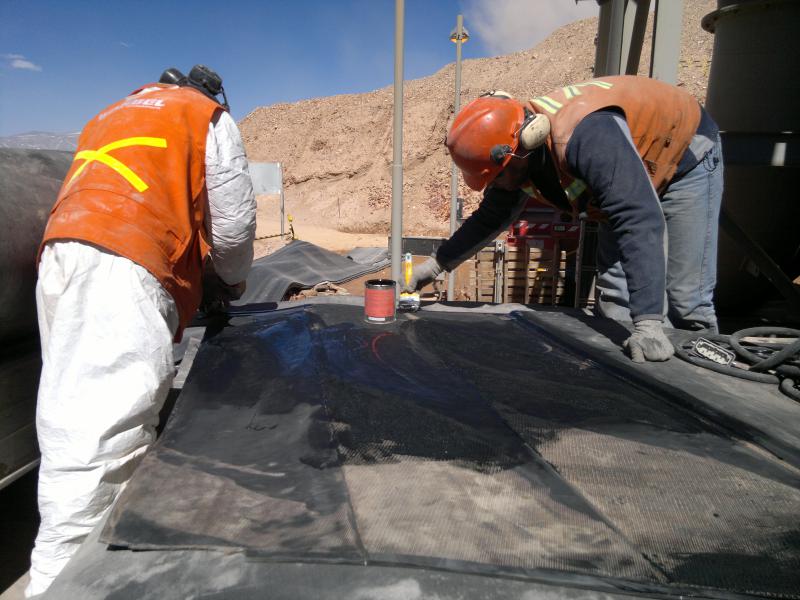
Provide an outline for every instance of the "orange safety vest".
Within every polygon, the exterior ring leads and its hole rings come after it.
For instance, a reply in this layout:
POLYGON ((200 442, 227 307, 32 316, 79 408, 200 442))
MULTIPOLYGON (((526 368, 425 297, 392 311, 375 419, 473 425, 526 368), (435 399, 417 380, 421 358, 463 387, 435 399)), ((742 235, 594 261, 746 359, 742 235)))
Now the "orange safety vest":
POLYGON ((570 175, 566 162, 566 147, 576 126, 590 113, 609 107, 618 107, 623 111, 635 145, 657 191, 661 193, 672 178, 699 125, 701 115, 699 102, 688 93, 676 87, 654 79, 635 76, 609 76, 563 87, 525 103, 528 109, 548 116, 551 123, 551 132, 547 142, 558 168, 563 174, 570 175))
POLYGON ((74 159, 49 218, 40 250, 48 241, 64 239, 84 241, 129 259, 147 269, 173 297, 179 313, 178 339, 196 311, 202 296, 202 264, 210 248, 205 225, 207 194, 205 178, 205 154, 208 129, 215 112, 223 108, 192 88, 150 84, 161 89, 131 95, 103 110, 83 128, 74 159))

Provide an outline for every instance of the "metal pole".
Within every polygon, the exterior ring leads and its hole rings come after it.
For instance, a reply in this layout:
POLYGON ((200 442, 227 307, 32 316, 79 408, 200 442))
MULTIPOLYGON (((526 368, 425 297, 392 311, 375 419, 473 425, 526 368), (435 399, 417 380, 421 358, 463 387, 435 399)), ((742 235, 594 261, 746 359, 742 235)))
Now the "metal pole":
POLYGON ((278 171, 281 188, 280 189, 280 230, 281 240, 283 240, 285 232, 284 226, 285 216, 285 205, 284 190, 282 172, 282 164, 278 162, 278 171))
POLYGON ((402 233, 403 203, 402 187, 403 179, 402 142, 403 108, 403 78, 404 0, 395 0, 395 34, 394 97, 393 142, 392 187, 391 245, 390 250, 392 279, 396 282, 401 281, 402 233))
MULTIPOLYGON (((462 45, 463 23, 463 15, 457 15, 456 30, 456 53, 455 76, 454 115, 459 113, 460 108, 461 70, 462 45)), ((458 171, 455 163, 452 163, 451 170, 451 195, 450 218, 450 236, 457 230, 458 194, 458 171)), ((448 273, 447 292, 447 301, 453 301, 455 296, 455 272, 448 273)))
POLYGON ((620 73, 631 75, 636 75, 638 71, 650 2, 650 0, 629 0, 626 5, 624 13, 623 36, 622 52, 620 60, 620 73))
POLYGON ((604 75, 618 75, 624 70, 621 67, 622 43, 625 11, 625 0, 611 0, 610 28, 608 34, 608 45, 604 75))
POLYGON ((595 41, 596 46, 595 57, 595 61, 593 73, 593 77, 600 77, 607 74, 605 71, 608 52, 609 35, 611 23, 611 0, 598 0, 599 9, 598 24, 598 32, 595 41))
POLYGON ((579 218, 579 236, 578 245, 576 250, 574 284, 575 282, 574 302, 573 304, 574 308, 580 308, 583 264, 583 256, 585 240, 586 224, 586 215, 582 212, 579 218))
POLYGON ((671 0, 667 2, 660 0, 656 0, 653 33, 653 45, 651 59, 650 77, 672 84, 676 84, 680 50, 680 42, 682 27, 682 18, 683 0, 671 0))

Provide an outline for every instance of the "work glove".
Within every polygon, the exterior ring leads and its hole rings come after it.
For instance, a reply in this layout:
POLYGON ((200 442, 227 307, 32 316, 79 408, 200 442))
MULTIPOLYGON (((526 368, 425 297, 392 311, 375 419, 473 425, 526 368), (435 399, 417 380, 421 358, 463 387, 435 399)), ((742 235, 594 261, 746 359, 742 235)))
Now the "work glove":
POLYGON ((403 284, 401 292, 412 293, 419 291, 425 286, 433 282, 436 278, 444 269, 434 257, 430 257, 427 261, 413 268, 412 275, 408 284, 403 284))
POLYGON ((205 271, 203 279, 203 295, 200 307, 200 311, 208 315, 223 313, 228 309, 231 301, 238 300, 244 292, 246 287, 245 281, 232 285, 225 283, 216 273, 205 271))
POLYGON ((623 343, 623 347, 627 350, 633 362, 640 363, 647 361, 667 361, 674 353, 674 347, 663 331, 663 323, 658 320, 640 320, 634 324, 634 333, 623 343))

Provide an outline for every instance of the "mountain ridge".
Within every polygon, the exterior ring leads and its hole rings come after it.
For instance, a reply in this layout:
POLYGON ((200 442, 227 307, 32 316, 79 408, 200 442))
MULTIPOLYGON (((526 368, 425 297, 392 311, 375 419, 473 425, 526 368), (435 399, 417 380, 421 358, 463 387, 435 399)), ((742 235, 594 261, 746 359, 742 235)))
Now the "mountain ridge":
MULTIPOLYGON (((392 85, 366 93, 338 95, 258 107, 238 122, 250 161, 282 162, 287 211, 299 221, 357 233, 374 233, 389 230, 391 196, 393 89, 392 85)), ((454 63, 450 63, 429 76, 404 82, 403 153, 404 235, 446 235, 448 230, 451 161, 442 143, 454 111, 454 63)), ((561 27, 532 49, 495 57, 463 60, 461 106, 488 89, 503 89, 519 97, 532 97, 562 86, 592 78, 598 18, 590 18, 561 27)), ((716 8, 715 0, 700 0, 685 3, 677 85, 704 101, 714 36, 701 29, 700 19, 716 8)), ((459 196, 464 198, 466 215, 477 206, 481 195, 467 188, 459 176, 459 196)), ((647 75, 652 32, 651 13, 638 74, 647 75)))

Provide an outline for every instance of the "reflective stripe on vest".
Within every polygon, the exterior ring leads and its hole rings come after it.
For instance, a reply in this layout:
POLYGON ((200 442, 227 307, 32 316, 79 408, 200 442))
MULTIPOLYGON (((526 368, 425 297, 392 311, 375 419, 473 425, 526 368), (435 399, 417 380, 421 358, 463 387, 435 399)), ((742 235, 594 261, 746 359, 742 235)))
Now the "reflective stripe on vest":
POLYGON ((78 152, 73 160, 86 160, 74 173, 67 184, 67 188, 91 162, 96 161, 101 162, 115 171, 123 177, 139 192, 145 191, 149 186, 122 162, 107 154, 116 149, 134 146, 146 146, 162 148, 167 148, 167 142, 165 138, 143 137, 130 137, 106 145, 97 150, 87 150, 78 152))
POLYGON ((552 114, 556 114, 559 109, 563 107, 563 104, 550 98, 546 96, 543 96, 532 99, 534 100, 531 101, 544 110, 552 114))
POLYGON ((571 184, 564 189, 566 195, 569 201, 574 203, 575 200, 586 190, 587 186, 585 182, 580 179, 575 178, 571 184))
MULTIPOLYGON (((608 82, 595 80, 563 87, 562 90, 566 99, 569 100, 581 94, 580 87, 595 86, 605 90, 613 88, 613 84, 608 82)), ((551 114, 556 114, 559 109, 563 108, 563 104, 547 96, 539 96, 530 101, 542 109, 551 114)))

